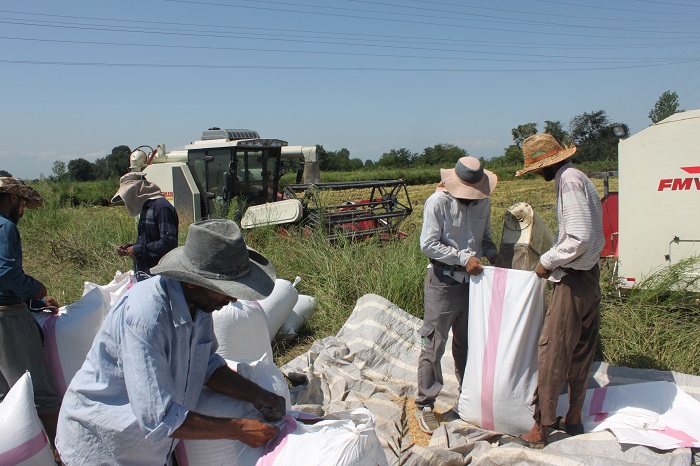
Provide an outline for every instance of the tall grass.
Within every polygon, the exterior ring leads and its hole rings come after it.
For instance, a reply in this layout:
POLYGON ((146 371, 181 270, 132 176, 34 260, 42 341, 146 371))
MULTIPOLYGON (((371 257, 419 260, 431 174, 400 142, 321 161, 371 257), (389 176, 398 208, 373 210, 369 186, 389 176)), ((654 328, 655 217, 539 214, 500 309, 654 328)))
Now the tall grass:
MULTIPOLYGON (((278 277, 291 280, 300 275, 299 292, 315 297, 318 304, 316 312, 295 341, 281 343, 275 348, 278 362, 285 362, 308 349, 312 341, 335 334, 348 318, 358 298, 370 292, 381 295, 413 315, 423 317, 423 286, 428 260, 419 251, 419 237, 422 220, 423 201, 435 191, 435 184, 408 187, 415 210, 401 228, 409 235, 402 240, 386 242, 374 240, 329 242, 321 232, 306 235, 296 232, 281 236, 275 226, 246 231, 246 241, 268 257, 276 267, 278 277)), ((133 267, 131 259, 117 256, 109 242, 118 244, 133 241, 136 235, 136 222, 127 215, 123 206, 101 207, 65 207, 60 196, 50 191, 43 191, 46 207, 27 212, 19 226, 24 246, 25 270, 46 284, 48 291, 63 304, 75 302, 82 294, 84 280, 103 284, 109 282, 117 270, 126 271, 133 267)), ((602 306, 600 357, 611 364, 672 370, 700 375, 700 314, 694 299, 683 292, 693 279, 686 267, 697 267, 697 263, 685 262, 661 275, 650 278, 642 291, 626 297, 618 297, 607 287, 602 306)), ((515 202, 528 201, 552 231, 556 231, 556 215, 554 211, 554 186, 539 179, 502 180, 492 197, 492 229, 495 242, 499 245, 505 210, 515 202)), ((180 244, 184 244, 188 226, 180 226, 180 244)), ((603 182, 594 180, 601 192, 603 182)), ((610 277, 606 275, 600 282, 606 284, 610 277)))

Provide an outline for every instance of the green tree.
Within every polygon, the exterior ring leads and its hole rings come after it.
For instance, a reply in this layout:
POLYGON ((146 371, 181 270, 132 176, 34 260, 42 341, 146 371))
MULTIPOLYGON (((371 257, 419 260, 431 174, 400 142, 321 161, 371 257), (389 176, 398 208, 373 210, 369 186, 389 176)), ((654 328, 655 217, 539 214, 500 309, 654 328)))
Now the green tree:
MULTIPOLYGON (((328 151, 328 171, 350 171, 350 151, 346 148, 342 148, 337 151, 328 151)), ((321 167, 322 171, 324 169, 321 167)))
POLYGON ((613 133, 611 129, 611 124, 604 110, 600 110, 589 113, 584 113, 573 118, 570 122, 570 134, 572 142, 578 147, 576 158, 582 161, 602 161, 617 162, 617 151, 618 139, 613 133))
POLYGON ((410 167, 418 155, 405 148, 400 149, 393 149, 386 153, 382 154, 382 155, 377 163, 378 166, 384 168, 403 168, 410 167))
POLYGON ((437 166, 447 168, 452 168, 461 157, 464 157, 469 155, 466 150, 455 145, 447 143, 442 143, 434 146, 425 148, 422 154, 415 157, 414 162, 420 164, 427 166, 437 166))
POLYGON ((65 179, 67 176, 67 166, 65 162, 60 160, 55 160, 52 165, 52 178, 58 181, 65 179))
POLYGON ((490 166, 522 166, 524 158, 523 157, 523 153, 521 148, 514 144, 513 144, 504 150, 504 155, 497 157, 492 158, 488 161, 490 166))
POLYGON ((649 112, 648 116, 654 124, 678 112, 682 112, 685 110, 678 110, 679 105, 678 94, 669 90, 661 95, 657 101, 653 109, 649 112))
POLYGON ((537 123, 525 123, 527 124, 520 125, 515 128, 511 129, 512 136, 514 141, 518 147, 521 147, 524 140, 538 132, 537 127, 537 123))
POLYGON ((13 177, 11 173, 5 170, 0 170, 0 176, 5 177, 13 177))
POLYGON ((349 160, 349 162, 348 167, 349 171, 353 171, 362 169, 364 166, 364 164, 361 159, 357 158, 353 158, 349 160))
POLYGON ((94 180, 94 169, 92 163, 83 158, 79 158, 70 161, 67 166, 68 170, 68 174, 71 180, 76 181, 90 181, 94 180))
POLYGON ((562 128, 560 121, 552 121, 546 120, 545 125, 544 132, 551 135, 561 144, 570 144, 569 138, 569 134, 562 128))
POLYGON ((111 153, 104 158, 109 172, 109 177, 120 177, 129 172, 130 159, 131 149, 125 145, 121 145, 113 148, 111 153))
POLYGON ((106 157, 104 158, 100 158, 96 159, 92 166, 93 174, 93 179, 99 180, 102 179, 109 179, 111 174, 106 157))

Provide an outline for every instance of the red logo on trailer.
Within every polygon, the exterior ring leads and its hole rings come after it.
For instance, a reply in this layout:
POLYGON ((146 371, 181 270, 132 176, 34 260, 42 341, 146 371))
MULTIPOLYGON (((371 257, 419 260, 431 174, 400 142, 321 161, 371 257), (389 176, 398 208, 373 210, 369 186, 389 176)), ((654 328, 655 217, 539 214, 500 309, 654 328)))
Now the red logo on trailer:
MULTIPOLYGON (((663 191, 667 189, 674 191, 693 190, 691 189, 700 190, 700 178, 695 177, 692 178, 661 179, 658 187, 658 191, 663 191)), ((681 169, 691 175, 700 174, 700 166, 696 166, 692 167, 681 167, 681 169)))

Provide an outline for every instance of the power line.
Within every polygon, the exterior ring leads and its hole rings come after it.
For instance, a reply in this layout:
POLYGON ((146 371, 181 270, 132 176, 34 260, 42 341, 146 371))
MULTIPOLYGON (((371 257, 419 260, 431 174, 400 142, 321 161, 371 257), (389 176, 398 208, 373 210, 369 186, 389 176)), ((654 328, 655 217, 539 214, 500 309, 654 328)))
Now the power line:
MULTIPOLYGON (((425 26, 425 25, 447 27, 485 30, 507 32, 515 32, 527 34, 554 35, 577 37, 590 37, 582 34, 560 33, 539 30, 533 31, 516 30, 512 29, 483 27, 457 24, 451 24, 431 22, 423 20, 418 21, 405 20, 394 18, 380 18, 369 16, 365 16, 335 13, 328 13, 317 11, 308 11, 291 9, 253 6, 224 4, 210 1, 184 0, 162 0, 167 2, 189 4, 203 5, 233 8, 240 8, 267 11, 274 11, 288 13, 298 13, 354 19, 365 19, 381 21, 411 24, 425 26)), ((601 29, 630 32, 648 33, 650 31, 619 28, 608 28, 589 26, 567 25, 556 24, 556 26, 563 27, 573 27, 601 29)), ((664 31, 667 34, 684 34, 684 32, 674 30, 664 31)), ((621 39, 617 36, 596 36, 598 37, 612 39, 621 39)), ((381 14, 389 14, 391 13, 374 12, 381 14)), ((322 7, 328 9, 333 7, 322 7)), ((418 16, 423 18, 423 14, 418 16)))
MULTIPOLYGON (((496 59, 465 57, 440 57, 432 55, 428 56, 367 53, 360 53, 329 51, 317 51, 278 49, 214 46, 201 46, 166 44, 152 44, 94 41, 87 41, 31 38, 4 36, 0 36, 0 40, 11 40, 33 42, 58 43, 86 45, 115 46, 152 48, 186 49, 251 51, 260 52, 283 53, 314 54, 356 56, 363 56, 389 58, 415 58, 424 59, 469 61, 473 60, 486 61, 506 61, 502 59, 496 59)), ((561 62, 561 59, 570 59, 579 62, 583 59, 590 60, 631 61, 645 61, 674 62, 678 60, 664 57, 646 57, 642 58, 628 57, 589 57, 558 55, 524 54, 522 52, 510 53, 479 51, 463 51, 447 49, 426 49, 433 51, 453 52, 477 54, 499 55, 523 57, 531 57, 523 60, 506 60, 510 62, 532 62, 534 58, 550 58, 555 60, 539 60, 539 62, 561 62)))
POLYGON ((509 73, 538 73, 594 71, 645 68, 681 64, 700 61, 700 59, 690 59, 678 60, 672 63, 665 63, 634 65, 624 65, 614 66, 532 69, 512 68, 508 69, 444 68, 400 68, 378 67, 342 67, 320 66, 301 66, 243 65, 203 64, 165 64, 143 63, 120 63, 49 61, 27 60, 16 60, 0 59, 0 63, 19 65, 40 65, 114 68, 118 67, 131 68, 179 68, 202 69, 256 69, 286 71, 296 70, 305 71, 345 71, 349 72, 366 71, 389 72, 438 72, 443 73, 447 72, 464 73, 504 72, 509 73))

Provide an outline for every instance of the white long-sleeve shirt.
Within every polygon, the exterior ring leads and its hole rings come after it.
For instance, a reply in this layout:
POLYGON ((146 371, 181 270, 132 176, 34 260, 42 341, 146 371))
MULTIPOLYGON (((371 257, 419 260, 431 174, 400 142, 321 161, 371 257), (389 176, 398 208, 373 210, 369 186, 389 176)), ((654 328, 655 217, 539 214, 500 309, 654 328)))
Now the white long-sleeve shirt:
POLYGON ((541 256, 540 261, 547 270, 552 270, 551 281, 559 281, 566 273, 562 267, 578 270, 590 270, 598 261, 605 242, 602 219, 602 209, 599 195, 595 187, 588 177, 568 162, 558 170, 555 179, 557 194, 556 207, 558 222, 558 233, 553 247, 541 256))

